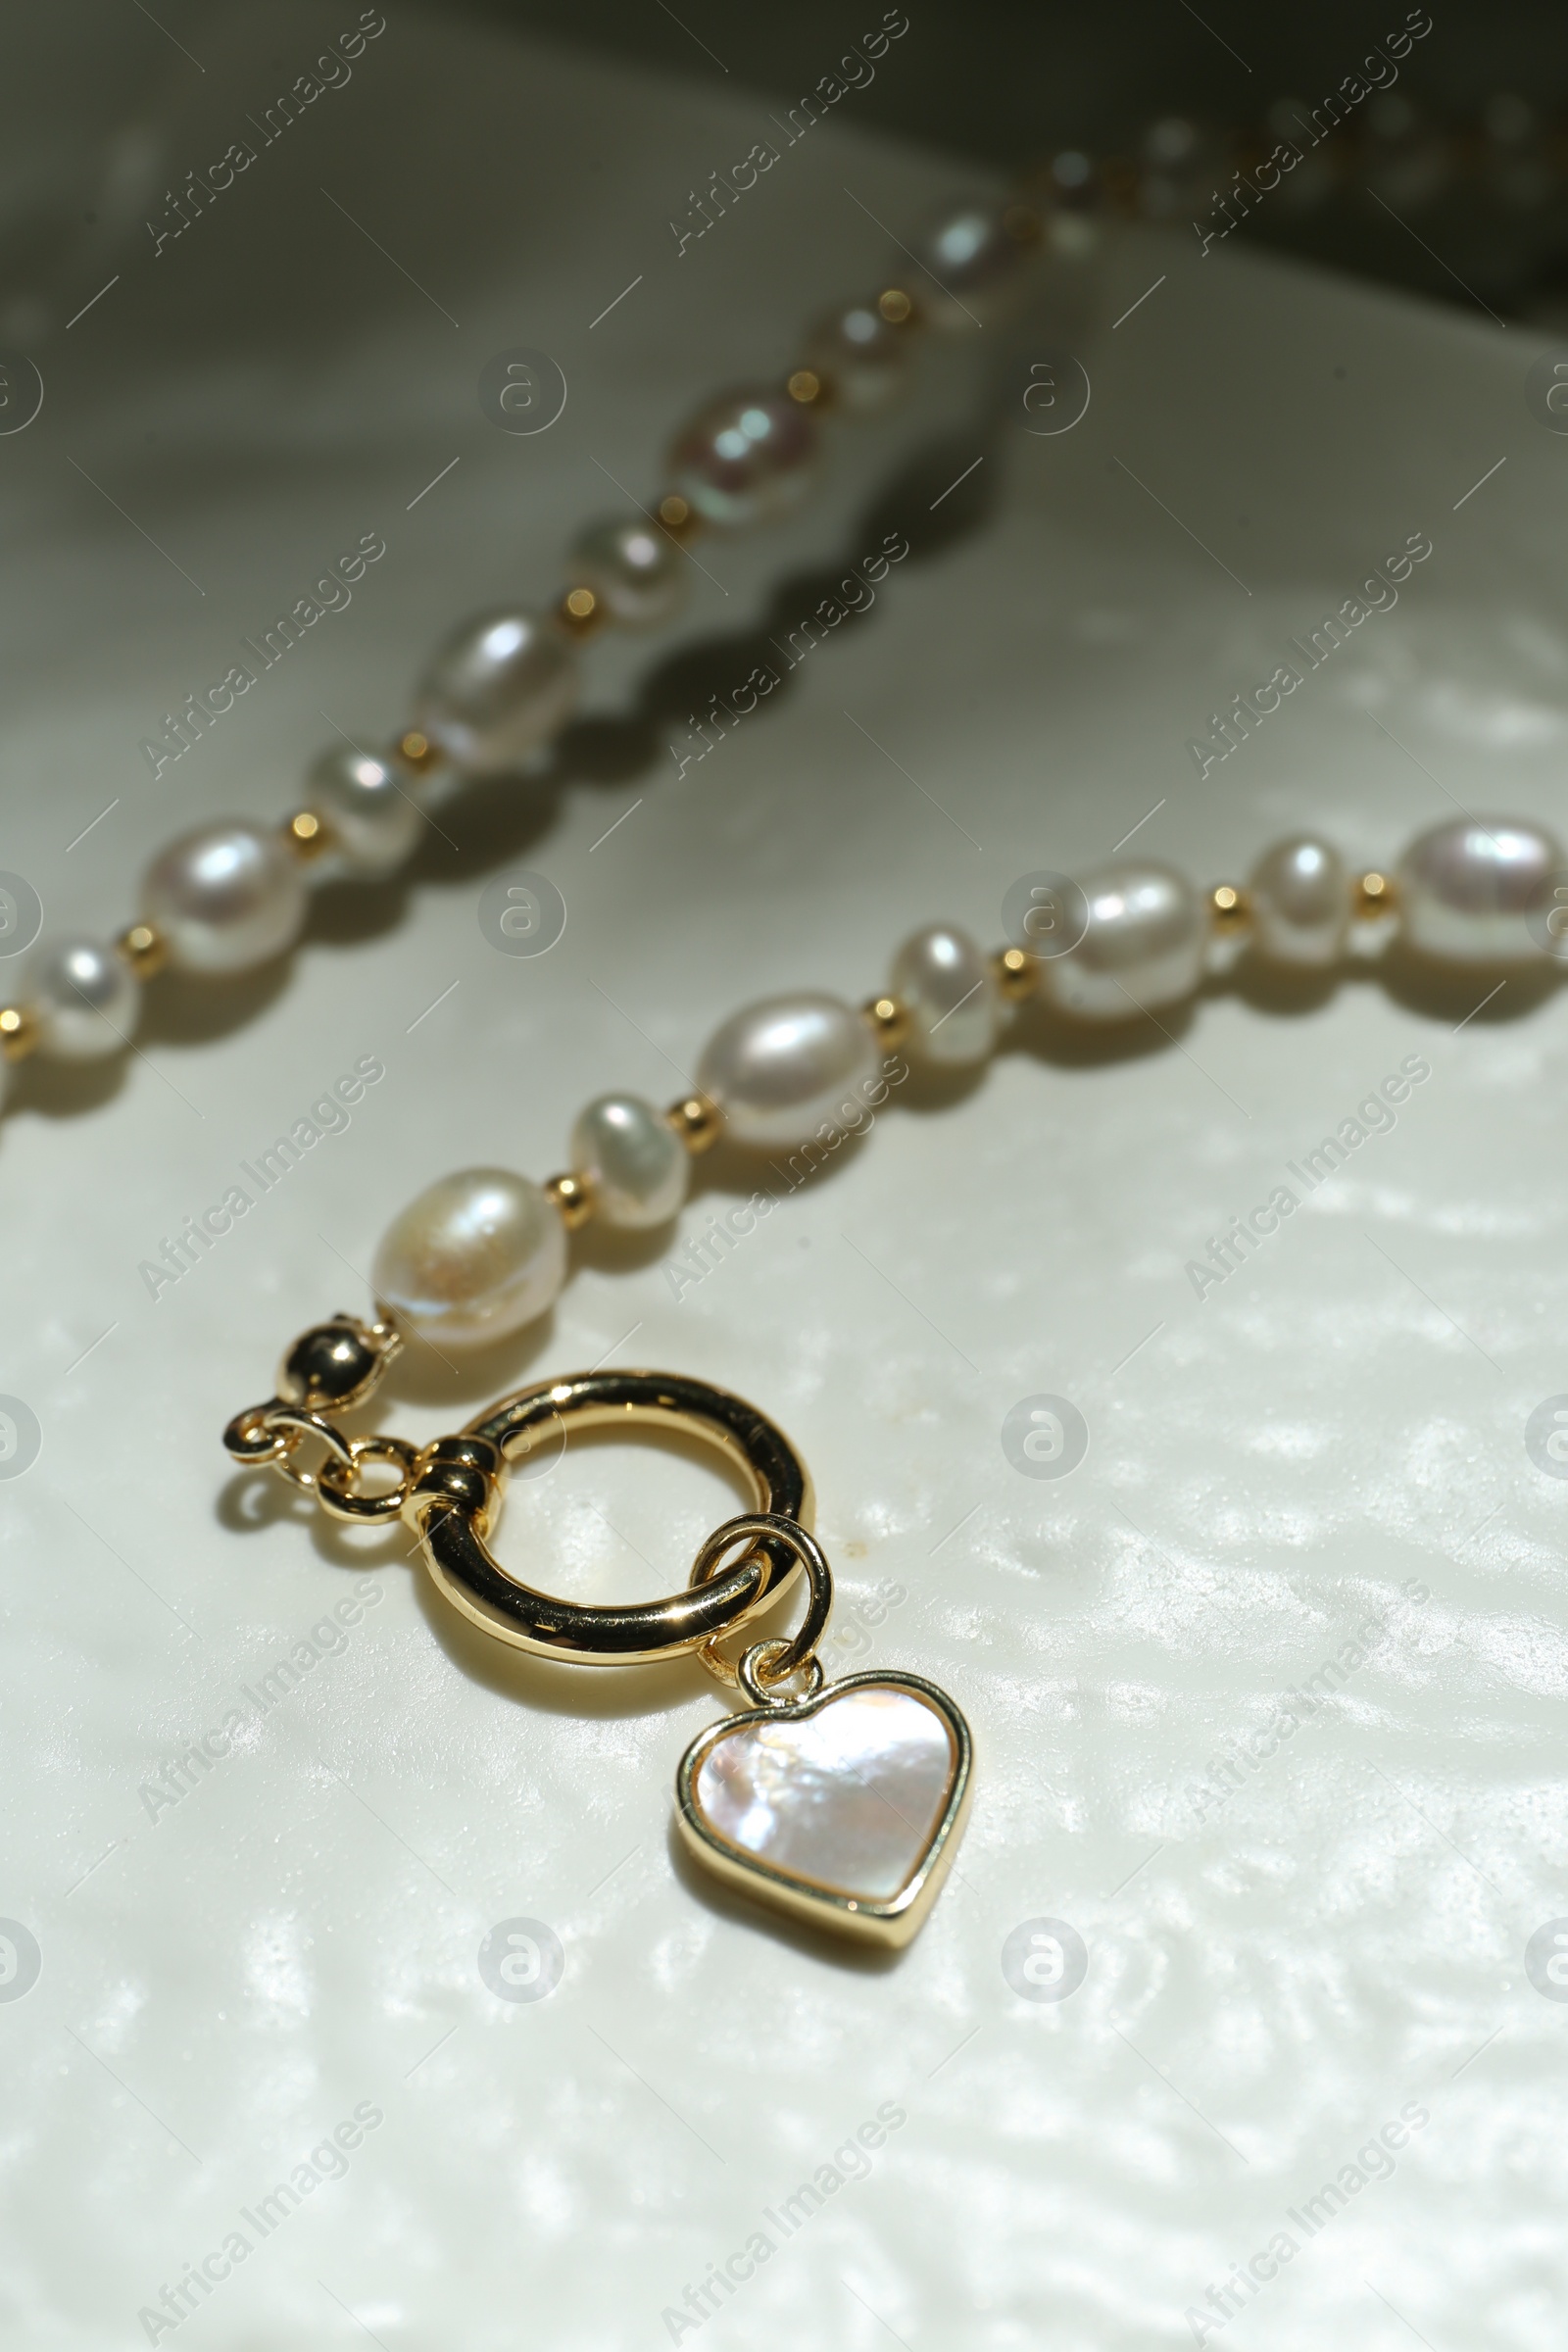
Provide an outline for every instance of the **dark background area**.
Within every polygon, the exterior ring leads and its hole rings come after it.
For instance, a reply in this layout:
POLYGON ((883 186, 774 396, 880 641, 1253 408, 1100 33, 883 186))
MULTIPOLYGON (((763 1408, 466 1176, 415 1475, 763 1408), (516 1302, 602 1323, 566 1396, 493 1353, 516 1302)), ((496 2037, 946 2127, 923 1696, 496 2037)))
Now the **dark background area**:
MULTIPOLYGON (((1174 118, 1192 125, 1198 144, 1185 169, 1166 173, 1178 220, 1227 184, 1240 153, 1273 143, 1270 109, 1309 111, 1343 83, 1374 45, 1405 24, 1409 0, 1315 0, 1311 7, 1227 0, 1122 0, 1101 7, 905 0, 917 38, 898 45, 857 102, 857 120, 1013 172, 1068 149, 1143 165, 1152 128, 1174 118)), ((1397 84, 1337 131, 1309 201, 1268 204, 1237 233, 1457 302, 1473 289, 1499 312, 1553 327, 1568 323, 1568 0, 1494 6, 1430 0, 1431 30, 1401 63, 1397 84)), ((470 13, 586 49, 793 103, 830 69, 847 42, 881 23, 883 0, 797 0, 788 9, 721 7, 711 0, 469 0, 470 13)))

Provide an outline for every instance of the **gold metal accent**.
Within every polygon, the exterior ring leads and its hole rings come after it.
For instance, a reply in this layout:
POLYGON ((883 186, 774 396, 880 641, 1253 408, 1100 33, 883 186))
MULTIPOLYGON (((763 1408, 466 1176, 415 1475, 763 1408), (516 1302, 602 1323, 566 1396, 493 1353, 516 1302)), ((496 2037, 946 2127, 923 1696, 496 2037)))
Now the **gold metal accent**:
POLYGON ((441 757, 438 748, 432 745, 423 732, 416 728, 404 731, 394 748, 396 757, 415 773, 421 773, 437 763, 441 757))
POLYGON ((1378 870, 1368 870, 1360 875, 1351 887, 1352 915, 1363 920, 1394 910, 1397 904, 1397 888, 1393 878, 1378 870))
MULTIPOLYGON (((749 1648, 737 1666, 720 1653, 715 1635, 700 1646, 699 1654, 711 1673, 731 1687, 742 1686, 757 1705, 775 1703, 769 1693, 805 1670, 815 1667, 815 1676, 805 1695, 812 1695, 823 1678, 816 1652, 832 1608, 832 1580, 826 1557, 816 1540, 798 1524, 775 1514, 752 1514, 735 1517, 714 1530, 698 1549, 689 1580, 694 1588, 710 1582, 724 1554, 740 1541, 772 1535, 784 1544, 807 1573, 809 1588, 806 1614, 794 1637, 761 1642, 749 1648)), ((789 1703, 780 1690, 776 1703, 789 1703)))
POLYGON ((708 1757, 725 1739, 755 1727, 759 1715, 753 1709, 720 1721, 701 1734, 684 1755, 677 1774, 677 1826, 695 1856, 729 1884, 820 1928, 825 1926, 887 1949, 909 1942, 933 1905, 961 1836, 972 1789, 972 1740, 963 1714, 946 1692, 920 1676, 872 1670, 839 1680, 787 1709, 791 1720, 808 1720, 858 1689, 906 1691, 925 1701, 942 1718, 953 1745, 947 1801, 918 1865, 906 1885, 887 1901, 853 1897, 836 1888, 792 1876, 720 1838, 705 1819, 696 1800, 697 1784, 708 1757))
POLYGON ((1210 890, 1208 902, 1211 925, 1218 933, 1227 934, 1241 929, 1251 920, 1251 905, 1250 895, 1244 888, 1223 882, 1210 890))
POLYGON ((588 1221, 594 1210, 589 1191, 581 1176, 568 1172, 555 1175, 545 1183, 543 1190, 569 1231, 577 1230, 588 1221))
POLYGON ((707 1098, 695 1094, 672 1104, 664 1114, 666 1121, 674 1130, 693 1156, 701 1155, 716 1143, 722 1131, 722 1115, 717 1106, 707 1098))
POLYGON ((895 285, 883 291, 878 297, 877 308, 882 318, 890 324, 898 325, 912 321, 916 315, 916 307, 908 292, 895 285))
POLYGON ((556 616, 560 624, 573 637, 583 637, 596 631, 609 616, 593 590, 582 585, 568 590, 561 600, 556 616))
POLYGON ((336 1458, 325 1463, 317 1475, 318 1500, 328 1515, 352 1524, 378 1524, 400 1519, 421 1463, 417 1450, 407 1442, 391 1436, 370 1436, 349 1441, 349 1463, 336 1458), (356 1494, 350 1484, 368 1463, 393 1467, 398 1475, 393 1486, 379 1493, 356 1494))
POLYGON ((8 1061, 22 1059, 34 1051, 38 1042, 38 1027, 34 1016, 24 1006, 8 1004, 0 1007, 0 1051, 8 1061))
POLYGON ((895 995, 882 995, 865 1003, 861 1008, 862 1015, 871 1029, 878 1043, 889 1050, 896 1049, 907 1035, 909 1026, 908 1009, 895 995))
POLYGON ((281 830, 288 846, 302 861, 313 861, 333 844, 330 827, 318 813, 306 808, 297 811, 286 820, 281 830))
POLYGON ((328 1461, 335 1460, 345 1469, 353 1469, 352 1443, 319 1412, 274 1399, 269 1406, 254 1409, 253 1439, 269 1438, 274 1450, 266 1458, 303 1492, 316 1493, 320 1473, 328 1461), (316 1472, 302 1468, 295 1458, 302 1440, 310 1435, 319 1439, 325 1450, 321 1467, 316 1472))
POLYGON ((544 1382, 509 1396, 470 1423, 461 1436, 426 1449, 403 1517, 420 1535, 426 1563, 439 1590, 469 1621, 510 1645, 565 1662, 629 1665, 697 1650, 710 1637, 736 1629, 790 1587, 800 1571, 799 1551, 777 1534, 765 1534, 736 1566, 658 1602, 618 1605, 582 1605, 538 1592, 499 1566, 483 1542, 486 1521, 499 1499, 504 1465, 560 1428, 654 1426, 673 1430, 712 1446, 742 1474, 760 1512, 808 1530, 815 1499, 805 1465, 781 1431, 739 1396, 676 1374, 604 1369, 544 1382))
POLYGON ((278 1400, 338 1414, 350 1410, 371 1395, 404 1344, 395 1326, 385 1320, 368 1325, 341 1312, 326 1322, 310 1328, 293 1343, 281 1360, 276 1378, 278 1400))
POLYGON ((1006 1002, 1015 1003, 1024 1001, 1036 992, 1039 979, 1039 961, 1024 950, 1010 946, 998 952, 991 957, 991 970, 999 992, 1006 1002))
POLYGON ((145 982, 151 979, 164 967, 168 951, 167 940, 154 924, 137 920, 122 931, 114 943, 117 951, 138 980, 145 982))
POLYGON ((686 1750, 677 1775, 678 1827, 696 1856, 729 1882, 799 1916, 888 1947, 906 1943, 930 1910, 960 1834, 969 1796, 972 1747, 963 1714, 940 1688, 912 1675, 867 1672, 826 1685, 817 1650, 832 1609, 832 1571, 809 1531, 815 1503, 808 1472, 783 1433, 739 1396, 676 1374, 597 1370, 537 1384, 502 1399, 459 1433, 419 1449, 392 1435, 348 1438, 329 1418, 368 1396, 401 1343, 390 1322, 365 1326, 343 1314, 301 1335, 282 1360, 278 1396, 233 1417, 224 1444, 242 1464, 274 1466, 336 1519, 363 1526, 401 1519, 416 1532, 436 1588, 472 1624, 511 1646, 556 1661, 635 1665, 697 1651, 723 1679, 739 1681, 754 1708, 710 1727, 686 1750), (719 1743, 769 1720, 803 1721, 857 1690, 908 1693, 939 1715, 951 1744, 943 1809, 905 1884, 889 1898, 857 1895, 784 1869, 728 1841, 703 1814, 696 1797, 702 1766, 719 1743), (699 1548, 686 1589, 657 1602, 619 1606, 579 1604, 541 1593, 501 1568, 486 1544, 509 1463, 559 1430, 636 1425, 667 1428, 714 1446, 750 1485, 756 1508, 721 1524, 699 1548), (734 1668, 713 1646, 785 1593, 804 1570, 808 1591, 798 1631, 750 1643, 734 1668), (363 1493, 360 1482, 376 1469, 393 1473, 390 1486, 363 1493), (314 1470, 296 1458, 308 1439, 324 1449, 314 1470))
POLYGON ((694 535, 701 527, 701 518, 686 499, 678 493, 670 493, 661 498, 657 510, 658 518, 662 527, 677 540, 694 535))
MULTIPOLYGON (((244 1467, 273 1466, 307 1493, 318 1493, 324 1507, 334 1508, 327 1496, 351 1499, 347 1487, 361 1455, 392 1441, 346 1439, 325 1416, 348 1411, 370 1396, 404 1343, 395 1327, 386 1321, 368 1325, 341 1314, 301 1334, 284 1354, 278 1370, 274 1396, 234 1416, 223 1433, 223 1443, 232 1457, 244 1467), (316 1472, 302 1469, 294 1458, 305 1439, 318 1437, 327 1453, 316 1472)), ((408 1481, 394 1502, 373 1512, 338 1510, 336 1516, 396 1518, 408 1481)), ((375 1497, 378 1506, 390 1498, 375 1497)))
POLYGON ((790 397, 799 404, 805 406, 815 404, 828 405, 829 387, 818 372, 808 368, 802 368, 792 372, 787 379, 786 389, 790 397))

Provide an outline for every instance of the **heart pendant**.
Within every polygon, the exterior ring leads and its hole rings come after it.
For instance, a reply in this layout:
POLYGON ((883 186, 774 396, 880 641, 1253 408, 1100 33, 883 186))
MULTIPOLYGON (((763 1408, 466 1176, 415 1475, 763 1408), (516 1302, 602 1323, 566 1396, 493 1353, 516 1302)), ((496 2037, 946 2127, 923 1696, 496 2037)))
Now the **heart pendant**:
POLYGON ((971 1739, 960 1709, 940 1688, 918 1676, 871 1671, 835 1682, 808 1700, 760 1707, 727 1718, 703 1732, 684 1755, 677 1775, 678 1820, 689 1845, 707 1865, 753 1895, 814 1922, 889 1947, 907 1942, 929 1912, 961 1832, 970 1781, 971 1739))

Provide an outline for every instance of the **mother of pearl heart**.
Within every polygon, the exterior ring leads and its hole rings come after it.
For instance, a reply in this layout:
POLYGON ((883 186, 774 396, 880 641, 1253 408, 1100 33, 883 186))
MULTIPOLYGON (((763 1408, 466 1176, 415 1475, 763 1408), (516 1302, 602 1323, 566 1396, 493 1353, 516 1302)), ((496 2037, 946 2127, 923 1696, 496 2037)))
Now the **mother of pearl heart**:
POLYGON ((709 1729, 689 1751, 680 1773, 681 1826, 700 1856, 753 1892, 828 1923, 900 1942, 915 1930, 936 1891, 936 1863, 955 1842, 968 1777, 969 1738, 962 1716, 947 1695, 921 1678, 872 1673, 838 1683, 805 1705, 756 1710, 709 1729))

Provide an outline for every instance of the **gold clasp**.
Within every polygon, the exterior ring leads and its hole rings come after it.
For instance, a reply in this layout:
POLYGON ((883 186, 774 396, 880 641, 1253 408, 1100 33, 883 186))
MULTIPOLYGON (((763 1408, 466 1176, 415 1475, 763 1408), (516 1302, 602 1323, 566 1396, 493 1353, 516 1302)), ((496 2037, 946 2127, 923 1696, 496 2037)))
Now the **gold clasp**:
POLYGON ((827 1563, 808 1532, 814 1499, 807 1468, 784 1434, 746 1400, 705 1382, 666 1372, 597 1370, 539 1383, 489 1406, 460 1433, 418 1448, 388 1436, 347 1437, 332 1420, 369 1396, 402 1343, 391 1324, 363 1325, 342 1315, 300 1336, 282 1361, 277 1396, 233 1417, 223 1444, 236 1462, 275 1468, 338 1519, 364 1524, 402 1518, 417 1535, 433 1581, 454 1606, 495 1639, 537 1654, 584 1663, 634 1664, 698 1650, 722 1680, 739 1680, 759 1704, 791 1705, 798 1677, 817 1690, 822 1672, 814 1653, 831 1601, 827 1563), (635 1424, 672 1429, 716 1448, 748 1481, 754 1512, 717 1529, 703 1545, 686 1588, 658 1602, 582 1605, 537 1591, 495 1561, 485 1540, 502 1493, 508 1463, 558 1431, 635 1424), (710 1645, 743 1625, 792 1584, 804 1568, 811 1588, 805 1618, 795 1637, 753 1644, 734 1670, 710 1645), (377 1465, 395 1472, 394 1484, 381 1494, 357 1492, 362 1474, 377 1465), (314 1468, 296 1457, 312 1439, 324 1449, 314 1468), (721 1567, 724 1555, 745 1544, 739 1557, 721 1567))
POLYGON ((318 1501, 330 1515, 352 1523, 379 1523, 398 1518, 414 1483, 419 1460, 417 1450, 399 1438, 375 1436, 349 1439, 326 1416, 348 1411, 370 1396, 403 1344, 391 1323, 363 1324, 344 1313, 300 1335, 281 1360, 275 1396, 236 1415, 225 1429, 223 1442, 232 1458, 248 1467, 271 1466, 318 1501), (354 1487, 362 1469, 373 1464, 392 1466, 398 1474, 395 1486, 383 1493, 359 1494, 354 1487), (325 1453, 314 1471, 295 1458, 308 1438, 319 1439, 325 1453))

